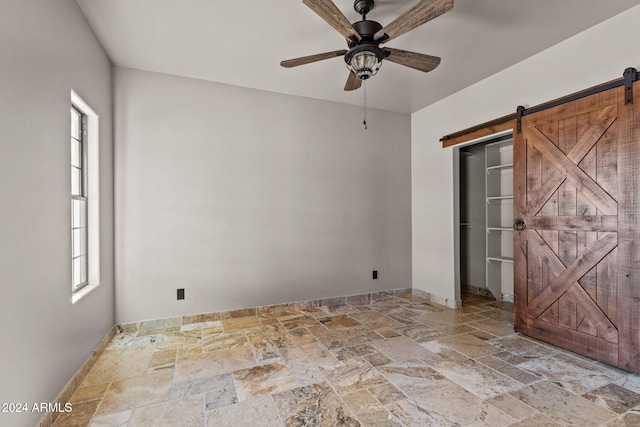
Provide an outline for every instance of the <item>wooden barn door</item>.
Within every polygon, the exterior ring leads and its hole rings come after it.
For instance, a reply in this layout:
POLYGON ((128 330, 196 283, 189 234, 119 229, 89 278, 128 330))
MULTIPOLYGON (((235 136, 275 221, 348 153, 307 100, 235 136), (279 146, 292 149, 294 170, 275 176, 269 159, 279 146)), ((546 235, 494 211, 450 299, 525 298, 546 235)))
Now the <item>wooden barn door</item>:
POLYGON ((514 218, 523 220, 516 224, 514 257, 515 279, 515 329, 531 336, 634 372, 640 372, 640 241, 638 231, 640 192, 640 145, 638 128, 640 115, 640 86, 635 83, 633 104, 625 105, 623 86, 522 117, 521 132, 514 134, 514 218))

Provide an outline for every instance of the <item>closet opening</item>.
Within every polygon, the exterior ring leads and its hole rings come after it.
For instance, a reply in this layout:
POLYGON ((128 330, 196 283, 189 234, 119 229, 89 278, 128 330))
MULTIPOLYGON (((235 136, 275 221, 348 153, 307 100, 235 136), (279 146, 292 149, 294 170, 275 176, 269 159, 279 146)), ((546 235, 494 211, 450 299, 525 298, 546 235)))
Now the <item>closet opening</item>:
POLYGON ((514 292, 513 244, 514 240, 513 219, 513 136, 512 129, 471 141, 456 149, 457 177, 454 191, 456 195, 458 239, 457 252, 459 258, 457 280, 458 295, 480 295, 502 301, 513 302, 514 292))

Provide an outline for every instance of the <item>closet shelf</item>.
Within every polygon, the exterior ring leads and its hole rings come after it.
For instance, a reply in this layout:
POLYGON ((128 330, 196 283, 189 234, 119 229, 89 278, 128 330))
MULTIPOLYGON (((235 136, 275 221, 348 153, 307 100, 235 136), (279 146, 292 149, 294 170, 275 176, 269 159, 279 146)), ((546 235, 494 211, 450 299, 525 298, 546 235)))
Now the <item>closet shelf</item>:
POLYGON ((506 262, 513 263, 513 257, 499 256, 488 256, 487 259, 488 262, 494 261, 499 262, 506 262))
POLYGON ((485 148, 485 175, 486 241, 486 286, 496 298, 500 298, 504 293, 513 294, 513 247, 514 231, 512 227, 513 219, 513 144, 512 138, 487 144, 485 148))
POLYGON ((506 164, 501 164, 492 166, 488 166, 487 165, 486 170, 488 174, 495 173, 508 172, 512 172, 513 167, 513 163, 504 163, 506 164))
POLYGON ((487 197, 487 202, 498 201, 514 200, 513 199, 513 195, 502 195, 498 196, 493 196, 487 197))

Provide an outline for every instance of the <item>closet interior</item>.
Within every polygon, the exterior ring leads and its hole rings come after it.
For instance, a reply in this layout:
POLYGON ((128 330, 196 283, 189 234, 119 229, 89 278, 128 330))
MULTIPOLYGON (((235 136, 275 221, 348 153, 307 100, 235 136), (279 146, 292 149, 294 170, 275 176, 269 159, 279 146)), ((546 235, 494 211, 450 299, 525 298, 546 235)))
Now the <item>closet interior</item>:
POLYGON ((482 141, 459 149, 459 157, 460 255, 460 281, 462 293, 475 293, 506 301, 513 302, 514 288, 513 261, 513 140, 511 133, 497 137, 491 137, 482 141))

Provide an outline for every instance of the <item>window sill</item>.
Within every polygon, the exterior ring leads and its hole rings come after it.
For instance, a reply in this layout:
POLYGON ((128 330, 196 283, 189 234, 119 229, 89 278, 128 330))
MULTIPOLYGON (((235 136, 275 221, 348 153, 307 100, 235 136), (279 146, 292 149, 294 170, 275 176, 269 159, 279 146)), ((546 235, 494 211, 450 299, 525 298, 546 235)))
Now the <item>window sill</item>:
POLYGON ((94 284, 90 284, 86 286, 74 293, 73 292, 72 299, 72 304, 74 304, 87 295, 99 286, 99 282, 94 284))

